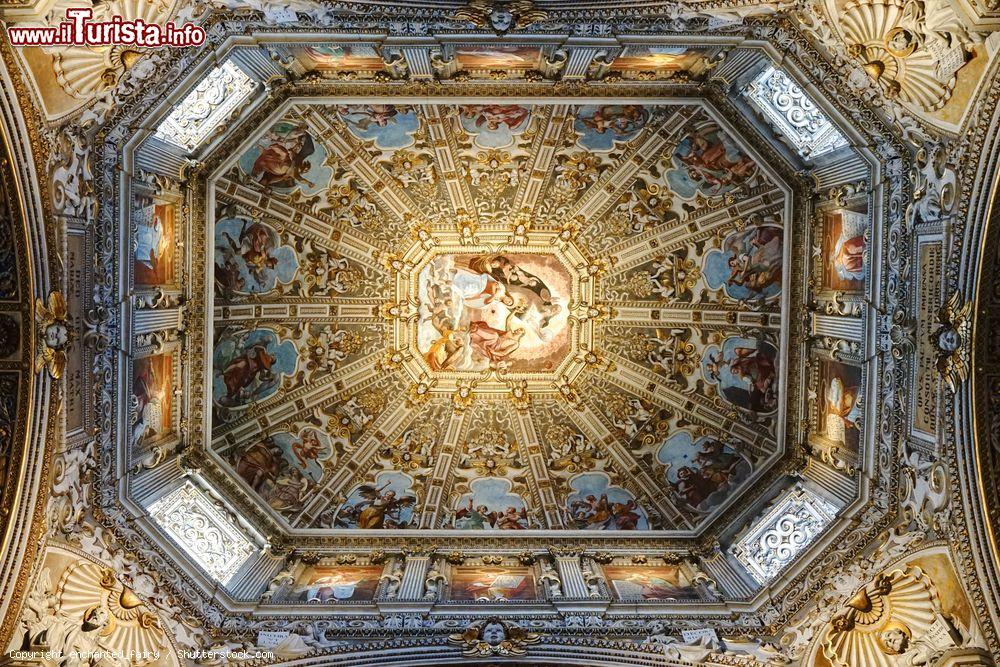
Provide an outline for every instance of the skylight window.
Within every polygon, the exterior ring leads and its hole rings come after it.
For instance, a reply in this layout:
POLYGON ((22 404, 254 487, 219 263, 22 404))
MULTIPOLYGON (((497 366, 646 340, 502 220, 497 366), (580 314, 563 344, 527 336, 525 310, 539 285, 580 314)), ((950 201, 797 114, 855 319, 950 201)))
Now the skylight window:
POLYGON ((790 493, 778 502, 758 521, 753 524, 749 530, 735 545, 734 554, 759 584, 765 584, 787 567, 792 561, 808 547, 836 516, 836 506, 800 486, 796 486, 790 493))
POLYGON ((769 66, 746 88, 745 95, 791 143, 803 158, 815 158, 847 145, 847 140, 818 108, 811 98, 782 71, 769 66))
POLYGON ((216 507, 208 496, 189 481, 185 484, 152 504, 149 508, 150 515, 172 539, 203 569, 212 577, 221 583, 226 584, 253 551, 253 545, 231 519, 216 507))
POLYGON ((249 97, 255 86, 251 78, 232 62, 227 61, 215 68, 179 103, 157 129, 154 137, 189 151, 193 150, 215 131, 226 120, 233 111, 249 97))

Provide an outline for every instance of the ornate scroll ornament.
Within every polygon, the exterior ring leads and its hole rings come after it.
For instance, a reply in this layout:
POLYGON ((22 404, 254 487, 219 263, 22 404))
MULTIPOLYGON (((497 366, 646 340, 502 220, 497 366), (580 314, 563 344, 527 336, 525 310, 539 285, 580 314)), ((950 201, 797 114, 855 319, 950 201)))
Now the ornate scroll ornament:
POLYGON ((948 300, 939 311, 940 326, 933 335, 938 351, 937 367, 952 392, 956 392, 959 386, 968 376, 970 365, 970 354, 972 319, 972 302, 962 302, 960 295, 956 292, 948 300))
POLYGON ((150 506, 150 515, 189 555, 214 578, 225 583, 253 551, 253 546, 243 533, 224 513, 214 506, 209 498, 189 482, 175 491, 160 499, 150 506))
POLYGON ((783 72, 770 66, 754 80, 747 89, 746 94, 793 145, 802 156, 815 157, 846 145, 846 140, 816 105, 810 97, 783 72))
POLYGON ((295 564, 293 561, 288 561, 285 565, 275 576, 269 584, 266 590, 262 593, 260 598, 262 603, 268 603, 276 596, 287 590, 294 585, 296 578, 293 572, 295 564))
POLYGON ((83 130, 78 125, 72 124, 53 134, 52 144, 53 148, 49 159, 52 182, 51 196, 55 212, 62 215, 80 217, 86 217, 93 214, 96 204, 93 182, 93 177, 91 147, 83 130))
POLYGON ((539 582, 545 585, 549 599, 556 599, 564 596, 561 579, 550 561, 543 558, 541 561, 541 567, 542 573, 539 578, 539 582))
POLYGON ((901 0, 854 0, 845 6, 841 21, 849 53, 863 63, 863 68, 890 98, 896 98, 927 112, 942 108, 950 98, 956 82, 956 72, 965 64, 972 37, 963 29, 959 31, 960 23, 952 10, 943 7, 944 3, 937 0, 926 2, 905 2, 901 0))
POLYGON ((907 225, 912 225, 920 221, 935 221, 953 213, 958 198, 959 188, 958 179, 954 162, 949 156, 945 147, 935 143, 927 143, 917 151, 914 166, 911 170, 911 177, 914 183, 913 201, 907 211, 907 225))
POLYGON ((389 600, 397 599, 402 582, 404 568, 404 564, 402 558, 393 558, 391 566, 387 570, 380 579, 383 584, 382 598, 389 600))
POLYGON ((36 300, 35 311, 39 335, 35 359, 35 373, 45 368, 53 379, 61 378, 66 366, 67 358, 66 352, 72 339, 72 333, 68 323, 68 313, 66 300, 60 291, 50 293, 47 306, 40 298, 36 300))
POLYGON ((448 583, 448 578, 442 570, 440 559, 435 559, 432 563, 425 577, 424 592, 423 599, 435 601, 440 599, 445 587, 448 583))
POLYGON ((548 18, 547 12, 535 8, 533 0, 470 0, 467 6, 457 11, 452 17, 456 20, 465 21, 481 28, 489 28, 495 31, 498 35, 502 35, 513 29, 520 29, 548 18))
POLYGON ((513 622, 493 617, 488 619, 471 623, 463 633, 450 634, 449 643, 461 646, 463 656, 469 657, 510 656, 524 656, 528 652, 526 646, 540 641, 539 635, 525 630, 513 622))
MULTIPOLYGON (((604 577, 598 572, 598 568, 591 563, 589 558, 584 558, 582 562, 581 569, 584 582, 587 588, 587 596, 591 598, 599 598, 603 596, 606 588, 606 582, 604 577)), ((593 560, 599 560, 601 557, 601 553, 594 556, 593 560)))
POLYGON ((196 147, 222 125, 229 115, 253 92, 255 85, 248 75, 229 60, 211 71, 172 111, 154 133, 157 138, 190 151, 196 147))
POLYGON ((947 618, 941 613, 939 600, 932 581, 919 567, 910 566, 879 575, 873 581, 859 589, 834 618, 822 642, 823 653, 835 667, 862 665, 869 667, 892 667, 896 665, 916 665, 931 664, 946 651, 962 646, 969 634, 958 627, 955 620, 947 618))
POLYGON ((734 554, 758 582, 763 584, 771 579, 795 559, 826 527, 836 515, 836 507, 800 487, 794 490, 781 500, 763 517, 751 524, 751 528, 736 544, 734 554))

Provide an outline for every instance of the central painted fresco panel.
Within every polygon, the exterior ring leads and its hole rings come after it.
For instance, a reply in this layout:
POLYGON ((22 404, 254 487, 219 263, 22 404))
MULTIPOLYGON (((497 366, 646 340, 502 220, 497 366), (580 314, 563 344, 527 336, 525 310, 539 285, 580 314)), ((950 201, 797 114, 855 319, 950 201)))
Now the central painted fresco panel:
POLYGON ((491 368, 505 368, 515 372, 547 373, 553 371, 569 351, 568 313, 571 278, 565 266, 553 254, 446 254, 436 255, 419 273, 420 314, 417 345, 431 371, 481 372, 491 368))
POLYGON ((565 103, 441 104, 313 101, 288 105, 251 137, 213 183, 216 206, 212 222, 214 313, 210 366, 212 455, 237 488, 287 528, 313 530, 670 530, 690 534, 725 508, 782 453, 783 286, 787 277, 785 238, 790 207, 789 192, 704 104, 565 103))

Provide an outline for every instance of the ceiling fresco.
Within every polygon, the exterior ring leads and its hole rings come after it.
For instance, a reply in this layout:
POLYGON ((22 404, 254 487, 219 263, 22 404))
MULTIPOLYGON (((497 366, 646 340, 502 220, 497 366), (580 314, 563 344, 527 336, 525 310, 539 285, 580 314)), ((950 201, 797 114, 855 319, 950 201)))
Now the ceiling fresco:
POLYGON ((212 391, 212 447, 234 476, 294 529, 375 528, 695 530, 780 453, 781 313, 789 193, 702 105, 472 104, 468 105, 312 104, 292 106, 255 137, 215 183, 212 391), (278 213, 280 202, 310 204, 311 214, 278 213), (358 373, 375 376, 359 391, 344 388, 358 373))
MULTIPOLYGON (((988 454, 977 458, 971 394, 979 245, 1000 164, 1000 14, 986 1, 846 0, 686 2, 578 0, 429 0, 419 3, 323 0, 85 0, 99 20, 115 15, 204 26, 207 42, 194 48, 134 50, 123 45, 16 49, 0 31, 0 124, 3 219, 25 224, 30 248, 8 330, 23 332, 0 368, 17 376, 0 516, 0 628, 6 648, 63 654, 82 648, 156 651, 137 665, 561 664, 863 667, 995 665, 1000 648, 995 551, 979 500, 988 454), (32 447, 16 454, 22 424, 32 447)), ((57 20, 69 1, 0 3, 3 20, 21 27, 57 20)))

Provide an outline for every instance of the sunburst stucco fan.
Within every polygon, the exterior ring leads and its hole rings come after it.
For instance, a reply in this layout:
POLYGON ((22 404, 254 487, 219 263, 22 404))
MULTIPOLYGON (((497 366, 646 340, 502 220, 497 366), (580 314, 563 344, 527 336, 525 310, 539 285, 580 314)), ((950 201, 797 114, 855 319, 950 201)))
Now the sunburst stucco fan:
POLYGON ((899 655, 919 644, 935 647, 945 647, 953 642, 951 635, 957 632, 951 621, 946 620, 941 613, 939 600, 931 581, 919 567, 911 565, 903 569, 896 569, 880 576, 857 592, 834 618, 822 644, 824 655, 836 667, 849 667, 857 665, 868 667, 896 667, 899 655))
POLYGON ((61 611, 75 618, 82 618, 96 607, 104 607, 109 613, 111 620, 101 634, 106 645, 127 656, 132 656, 130 664, 139 665, 153 661, 154 652, 164 653, 167 647, 163 630, 159 627, 156 617, 151 614, 141 600, 129 589, 117 581, 113 572, 88 561, 80 561, 69 567, 62 576, 57 590, 61 611))
MULTIPOLYGON (((132 68, 144 53, 142 48, 129 45, 114 45, 94 47, 69 47, 53 51, 53 68, 58 82, 67 93, 78 99, 87 99, 96 93, 114 86, 126 71, 132 68)), ((170 15, 173 2, 154 2, 150 0, 113 0, 109 2, 98 2, 93 5, 94 21, 108 21, 113 16, 120 16, 128 21, 140 19, 148 23, 164 23, 170 15)))
POLYGON ((938 58, 929 51, 912 29, 904 24, 904 3, 900 0, 852 0, 845 7, 841 16, 841 26, 850 54, 861 61, 866 72, 889 96, 928 112, 942 108, 951 96, 956 80, 954 73, 943 82, 938 75, 938 58))

